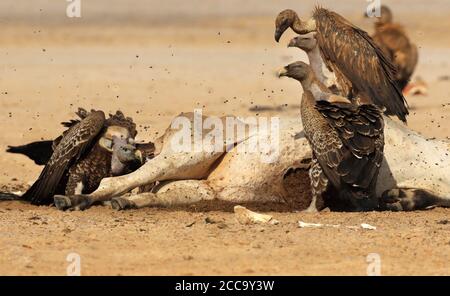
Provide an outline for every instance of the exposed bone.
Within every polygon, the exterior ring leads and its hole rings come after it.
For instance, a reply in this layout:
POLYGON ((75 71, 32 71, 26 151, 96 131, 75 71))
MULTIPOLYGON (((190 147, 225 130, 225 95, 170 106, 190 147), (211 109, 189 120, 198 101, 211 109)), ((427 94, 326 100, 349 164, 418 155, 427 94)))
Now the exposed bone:
POLYGON ((361 228, 368 230, 374 230, 378 229, 376 227, 369 224, 367 224, 363 223, 362 225, 361 223, 361 228))
POLYGON ((270 215, 257 213, 249 210, 247 208, 240 206, 235 206, 234 209, 235 216, 239 223, 246 225, 253 224, 262 224, 269 223, 273 225, 276 225, 280 223, 270 215))

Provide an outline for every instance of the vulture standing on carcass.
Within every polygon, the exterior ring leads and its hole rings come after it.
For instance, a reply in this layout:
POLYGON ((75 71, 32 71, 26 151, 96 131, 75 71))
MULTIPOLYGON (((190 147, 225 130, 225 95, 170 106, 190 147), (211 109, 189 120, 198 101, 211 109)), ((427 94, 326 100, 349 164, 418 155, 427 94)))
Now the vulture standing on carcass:
POLYGON ((384 139, 383 129, 384 123, 381 111, 378 107, 372 104, 355 105, 345 98, 332 94, 315 76, 310 66, 302 62, 295 62, 283 68, 279 73, 279 77, 286 76, 299 81, 302 85, 304 91, 301 103, 301 114, 304 130, 313 152, 312 163, 310 171, 313 199, 310 209, 315 209, 315 203, 320 195, 326 192, 329 181, 336 190, 342 200, 347 202, 351 210, 375 210, 378 206, 378 199, 375 192, 375 188, 380 167, 383 159, 384 139))
POLYGON ((396 68, 395 80, 402 91, 407 86, 413 73, 418 61, 418 51, 417 46, 411 43, 403 27, 399 24, 393 22, 393 18, 391 10, 386 6, 382 5, 380 10, 381 15, 375 23, 375 32, 372 37, 375 42, 382 50, 385 56, 389 58, 396 68))
POLYGON ((283 10, 276 18, 275 40, 278 42, 282 35, 288 28, 292 28, 296 33, 303 35, 314 31, 323 60, 329 69, 334 72, 344 95, 353 101, 362 104, 368 104, 372 103, 384 108, 387 115, 395 115, 405 123, 408 113, 406 101, 395 80, 395 68, 368 34, 348 21, 337 13, 321 8, 316 8, 312 18, 303 22, 293 10, 283 10))
POLYGON ((54 140, 52 146, 48 145, 48 141, 42 141, 41 144, 26 145, 18 147, 10 147, 10 152, 25 154, 37 162, 34 157, 37 153, 30 150, 36 147, 44 151, 43 155, 52 155, 47 159, 40 157, 39 162, 46 164, 37 181, 21 196, 21 199, 39 205, 52 203, 54 194, 64 194, 69 195, 93 192, 98 186, 103 178, 127 173, 141 166, 141 155, 137 152, 133 143, 137 133, 135 124, 131 118, 127 118, 119 111, 105 119, 104 111, 94 111, 88 112, 80 108, 77 114, 81 119, 63 123, 68 128, 61 136, 54 140))

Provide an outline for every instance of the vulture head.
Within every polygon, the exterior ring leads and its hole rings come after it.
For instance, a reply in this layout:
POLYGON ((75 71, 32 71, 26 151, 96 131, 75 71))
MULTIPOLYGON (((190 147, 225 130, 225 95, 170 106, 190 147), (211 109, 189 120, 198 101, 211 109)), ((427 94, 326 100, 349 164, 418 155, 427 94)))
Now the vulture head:
POLYGON ((294 38, 289 42, 288 47, 296 47, 301 49, 305 51, 306 52, 312 51, 317 45, 317 41, 315 37, 315 34, 313 33, 314 34, 300 35, 294 38))
POLYGON ((122 138, 114 136, 112 141, 113 141, 112 155, 111 164, 111 170, 113 175, 121 175, 133 171, 138 168, 143 164, 143 159, 142 154, 136 147, 133 140, 129 140, 125 138, 122 138))
POLYGON ((99 142, 100 146, 109 151, 113 153, 113 141, 114 137, 118 139, 123 139, 127 143, 134 140, 137 134, 136 125, 131 118, 125 116, 121 111, 118 111, 114 114, 109 114, 109 118, 105 122, 105 130, 99 142))
POLYGON ((110 152, 113 152, 114 140, 115 139, 121 139, 127 143, 128 143, 130 139, 132 139, 130 132, 126 127, 118 126, 108 126, 105 131, 101 138, 99 140, 99 145, 104 149, 105 149, 110 152))
POLYGON ((311 19, 305 22, 301 20, 296 12, 290 9, 288 9, 279 13, 275 21, 275 34, 274 36, 277 43, 285 31, 290 28, 295 32, 299 34, 306 34, 315 31, 316 27, 315 20, 311 19))
POLYGON ((383 24, 385 24, 392 23, 393 17, 391 10, 386 6, 382 4, 380 12, 381 14, 378 20, 378 23, 383 24))
POLYGON ((289 77, 294 79, 300 82, 303 82, 307 80, 311 75, 312 71, 309 65, 303 62, 299 61, 290 64, 281 69, 278 73, 278 78, 285 77, 289 77))
POLYGON ((137 161, 142 162, 142 155, 141 151, 136 148, 133 144, 126 144, 120 145, 120 144, 115 147, 114 152, 116 152, 118 157, 119 161, 123 163, 129 163, 137 161))

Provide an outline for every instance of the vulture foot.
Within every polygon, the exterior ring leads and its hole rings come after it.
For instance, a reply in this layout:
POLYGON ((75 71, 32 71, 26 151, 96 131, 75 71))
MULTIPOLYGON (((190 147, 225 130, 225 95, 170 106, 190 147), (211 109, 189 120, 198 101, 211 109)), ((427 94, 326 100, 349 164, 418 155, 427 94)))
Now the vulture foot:
POLYGON ((90 197, 85 195, 75 195, 71 196, 55 195, 54 198, 54 202, 56 207, 60 210, 84 210, 90 207, 92 204, 90 197))

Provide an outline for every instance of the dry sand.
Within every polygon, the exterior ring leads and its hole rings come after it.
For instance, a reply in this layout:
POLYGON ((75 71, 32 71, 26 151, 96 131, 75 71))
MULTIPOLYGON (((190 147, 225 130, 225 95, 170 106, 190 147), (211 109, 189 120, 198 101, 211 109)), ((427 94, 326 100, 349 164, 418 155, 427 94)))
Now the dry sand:
MULTIPOLYGON (((17 145, 41 139, 52 139, 62 131, 59 122, 70 119, 78 106, 113 111, 121 109, 139 124, 139 140, 151 140, 164 130, 171 118, 181 112, 203 107, 203 112, 215 115, 297 115, 301 87, 291 80, 278 80, 274 74, 277 68, 297 59, 306 59, 299 50, 285 48, 289 34, 277 45, 273 40, 273 18, 280 9, 301 6, 295 1, 245 1, 219 1, 206 5, 204 1, 149 1, 130 1, 130 5, 123 7, 122 1, 96 1, 83 7, 83 18, 70 20, 64 17, 64 2, 52 5, 49 1, 38 1, 31 6, 9 0, 1 2, 0 57, 2 61, 0 80, 0 95, 2 135, 0 139, 1 190, 23 190, 37 177, 41 169, 23 156, 5 154, 6 145, 17 145), (283 111, 261 112, 248 111, 255 106, 277 106, 287 104, 283 111)), ((0 203, 0 274, 65 274, 67 253, 76 252, 82 256, 82 274, 366 274, 368 253, 380 253, 383 274, 450 274, 450 210, 442 209, 412 213, 330 213, 310 214, 271 212, 282 224, 275 226, 241 226, 234 219, 229 206, 207 205, 178 209, 149 209, 118 213, 108 208, 96 207, 84 212, 59 212, 55 208, 37 207, 15 202, 0 203), (297 229, 296 221, 350 225, 368 223, 378 227, 376 231, 337 229, 297 229), (216 220, 215 224, 204 223, 206 216, 216 220)), ((426 6, 415 1, 389 1, 420 48, 420 62, 416 74, 429 84, 428 96, 407 97, 411 107, 409 126, 427 136, 444 139, 449 137, 450 83, 450 38, 448 34, 450 6, 448 1, 428 1, 426 6)), ((331 1, 322 2, 370 31, 371 22, 362 18, 366 1, 353 0, 338 5, 331 1)), ((312 0, 300 13, 304 15, 314 6, 312 0)))

